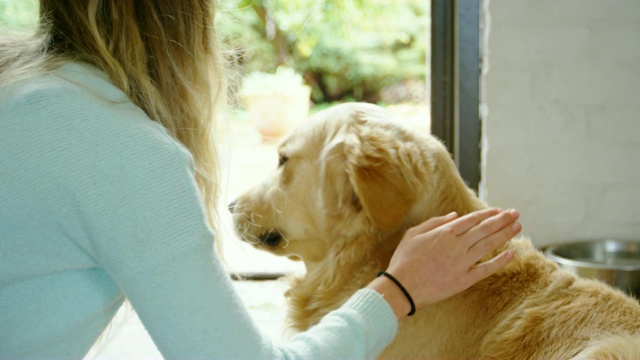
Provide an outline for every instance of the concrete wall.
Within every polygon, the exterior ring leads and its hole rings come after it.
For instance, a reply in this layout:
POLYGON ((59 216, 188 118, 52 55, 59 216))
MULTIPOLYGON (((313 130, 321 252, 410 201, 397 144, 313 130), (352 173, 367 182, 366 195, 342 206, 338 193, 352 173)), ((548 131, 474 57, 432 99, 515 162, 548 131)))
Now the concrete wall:
POLYGON ((521 211, 524 231, 539 246, 576 239, 614 238, 640 241, 640 0, 484 0, 483 5, 483 77, 482 81, 483 149, 481 196, 493 206, 514 207, 521 211))

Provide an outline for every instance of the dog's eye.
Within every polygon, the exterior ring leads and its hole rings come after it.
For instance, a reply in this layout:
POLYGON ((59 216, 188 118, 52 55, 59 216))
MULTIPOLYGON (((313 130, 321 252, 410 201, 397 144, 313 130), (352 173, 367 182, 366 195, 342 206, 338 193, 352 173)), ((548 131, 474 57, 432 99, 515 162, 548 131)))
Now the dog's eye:
POLYGON ((279 161, 278 166, 280 167, 284 165, 288 160, 289 158, 287 156, 281 155, 279 157, 279 161))

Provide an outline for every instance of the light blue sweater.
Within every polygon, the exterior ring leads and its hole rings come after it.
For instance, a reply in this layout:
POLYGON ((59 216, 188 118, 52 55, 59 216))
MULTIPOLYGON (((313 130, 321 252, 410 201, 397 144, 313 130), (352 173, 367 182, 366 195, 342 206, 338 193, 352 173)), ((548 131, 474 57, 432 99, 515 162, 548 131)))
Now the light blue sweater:
POLYGON ((232 287, 213 250, 213 235, 206 222, 202 202, 194 178, 194 165, 190 153, 169 135, 162 126, 152 121, 109 81, 105 74, 89 66, 68 63, 55 73, 0 87, 0 358, 76 359, 84 357, 127 297, 164 357, 186 359, 211 358, 236 359, 318 358, 333 359, 376 357, 391 341, 397 330, 397 322, 389 306, 378 293, 362 289, 340 309, 330 314, 315 328, 278 347, 258 331, 232 287))

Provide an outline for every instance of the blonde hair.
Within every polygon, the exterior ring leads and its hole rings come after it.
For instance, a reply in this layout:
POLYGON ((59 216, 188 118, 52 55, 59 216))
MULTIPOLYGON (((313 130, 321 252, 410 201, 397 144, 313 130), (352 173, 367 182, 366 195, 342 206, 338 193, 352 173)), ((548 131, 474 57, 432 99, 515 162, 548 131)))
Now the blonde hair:
POLYGON ((91 64, 104 71, 123 92, 152 119, 162 125, 192 153, 196 166, 196 179, 206 205, 211 227, 216 228, 217 171, 218 167, 215 147, 212 140, 215 112, 225 101, 226 85, 224 63, 218 45, 214 23, 215 0, 41 0, 39 21, 36 33, 26 39, 7 40, 0 43, 0 84, 55 70, 64 61, 78 61, 91 64))

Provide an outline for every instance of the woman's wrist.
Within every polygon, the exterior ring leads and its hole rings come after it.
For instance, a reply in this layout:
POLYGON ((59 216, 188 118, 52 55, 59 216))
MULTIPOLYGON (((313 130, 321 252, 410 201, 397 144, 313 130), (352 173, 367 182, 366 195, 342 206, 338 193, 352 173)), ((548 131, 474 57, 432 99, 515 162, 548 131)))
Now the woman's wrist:
POLYGON ((407 298, 397 285, 395 284, 389 279, 383 276, 380 276, 373 280, 367 287, 381 294, 387 303, 388 303, 398 320, 406 316, 410 312, 412 308, 407 298))

